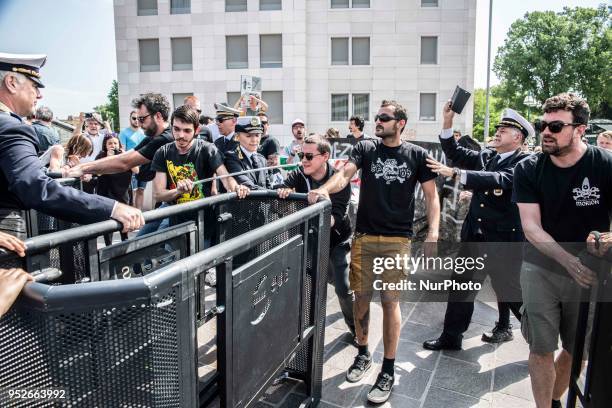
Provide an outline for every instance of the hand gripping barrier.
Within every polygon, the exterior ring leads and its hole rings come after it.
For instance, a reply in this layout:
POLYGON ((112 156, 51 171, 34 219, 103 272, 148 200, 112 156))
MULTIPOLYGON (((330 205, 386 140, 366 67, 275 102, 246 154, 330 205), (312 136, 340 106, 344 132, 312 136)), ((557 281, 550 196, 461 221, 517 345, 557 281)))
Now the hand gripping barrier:
POLYGON ((294 194, 287 200, 277 200, 275 192, 254 192, 245 200, 238 200, 233 193, 147 212, 146 221, 192 214, 194 220, 172 227, 183 231, 183 235, 173 235, 165 230, 106 248, 96 248, 97 237, 120 228, 116 221, 107 221, 27 239, 27 256, 23 260, 0 255, 0 266, 19 264, 32 272, 45 268, 44 262, 49 251, 82 242, 86 250, 84 280, 71 271, 67 261, 60 285, 29 283, 14 306, 0 321, 0 406, 159 407, 192 407, 206 405, 219 397, 222 407, 253 407, 267 388, 283 373, 305 382, 304 406, 316 406, 321 395, 330 210, 327 200, 308 207, 304 195, 294 194), (173 246, 177 237, 187 240, 187 251, 147 273, 127 279, 105 272, 104 262, 130 258, 135 263, 147 247, 173 246), (217 372, 205 379, 198 378, 198 326, 216 317, 217 372), (213 307, 207 309, 200 295, 204 272, 216 267, 217 276, 216 299, 213 307), (50 399, 16 398, 9 390, 60 390, 62 398, 50 399), (214 245, 203 250, 206 230, 214 245))

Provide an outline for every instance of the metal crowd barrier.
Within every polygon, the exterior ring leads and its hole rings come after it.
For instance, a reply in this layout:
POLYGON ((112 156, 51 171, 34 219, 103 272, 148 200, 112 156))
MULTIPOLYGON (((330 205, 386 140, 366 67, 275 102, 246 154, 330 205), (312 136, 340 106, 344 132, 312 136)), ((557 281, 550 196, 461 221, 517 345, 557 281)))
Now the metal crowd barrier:
POLYGON ((0 321, 0 406, 106 406, 191 407, 207 405, 218 396, 223 407, 252 407, 277 377, 284 373, 304 381, 307 388, 303 406, 316 406, 321 396, 330 210, 329 201, 307 206, 305 195, 293 194, 286 200, 277 200, 275 192, 261 191, 239 201, 233 193, 145 212, 146 221, 192 214, 194 219, 164 230, 97 250, 97 237, 119 229, 121 224, 111 220, 27 239, 25 260, 0 255, 0 268, 20 264, 31 272, 45 268, 49 251, 58 249, 63 257, 61 284, 29 283, 14 306, 0 321), (199 326, 214 316, 217 320, 217 373, 204 381, 198 378, 198 348, 196 332, 199 326), (207 309, 201 295, 203 276, 211 268, 217 268, 217 297, 214 306, 207 309), (11 397, 9 390, 56 390, 54 401, 11 397), (68 264, 75 257, 70 251, 76 241, 84 244, 84 258, 81 264, 68 264), (137 271, 133 267, 149 260, 150 269, 137 271), (203 249, 208 237, 214 245, 203 249))

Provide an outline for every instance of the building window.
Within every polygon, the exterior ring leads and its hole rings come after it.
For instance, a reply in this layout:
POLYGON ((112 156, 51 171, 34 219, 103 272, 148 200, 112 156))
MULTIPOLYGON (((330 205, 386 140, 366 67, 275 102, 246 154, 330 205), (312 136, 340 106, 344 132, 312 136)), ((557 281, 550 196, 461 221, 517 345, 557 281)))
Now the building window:
POLYGON ((140 39, 139 42, 140 70, 142 72, 147 72, 160 71, 159 39, 140 39))
POLYGON ((173 108, 176 109, 181 106, 184 105, 184 101, 186 97, 193 96, 193 94, 191 93, 174 93, 173 96, 173 108))
POLYGON ((137 0, 137 16, 146 16, 157 15, 158 11, 157 0, 137 0))
POLYGON ((262 99, 267 103, 269 108, 266 113, 268 117, 270 124, 283 124, 283 91, 262 91, 262 99))
POLYGON ((282 67, 282 34, 272 34, 270 35, 260 35, 260 68, 273 68, 282 67))
POLYGON ((365 121, 369 121, 369 114, 370 110, 369 103, 369 94, 353 94, 352 103, 353 101, 353 115, 362 117, 365 121))
POLYGON ((436 93, 420 93, 420 109, 419 120, 424 121, 436 121, 436 93))
POLYGON ((355 8, 370 8, 370 0, 352 0, 352 7, 355 8))
POLYGON ((280 10, 282 9, 282 0, 260 0, 260 4, 259 8, 261 11, 280 10))
POLYGON ((247 0, 225 0, 225 11, 228 12, 240 12, 247 11, 247 0))
POLYGON ((331 121, 348 121, 349 115, 349 94, 331 94, 331 121))
POLYGON ((239 99, 241 95, 241 93, 239 92, 227 92, 227 103, 228 105, 233 107, 239 99))
POLYGON ((233 69, 248 68, 248 37, 245 35, 241 36, 226 36, 226 49, 227 69, 233 69))
POLYGON ((364 37, 362 38, 352 38, 352 65, 370 65, 370 37, 364 37))
POLYGON ((172 60, 172 70, 175 71, 188 70, 192 70, 192 38, 171 38, 172 60))
POLYGON ((421 64, 438 64, 438 37, 434 36, 422 36, 421 39, 421 64))
POLYGON ((349 38, 331 38, 331 59, 332 57, 331 65, 349 65, 349 38))
POLYGON ((421 0, 421 7, 438 7, 438 0, 421 0))
POLYGON ((170 0, 170 14, 189 14, 191 11, 191 0, 170 0))
POLYGON ((343 8, 350 8, 348 7, 357 8, 370 8, 370 0, 331 0, 331 7, 332 9, 343 8))

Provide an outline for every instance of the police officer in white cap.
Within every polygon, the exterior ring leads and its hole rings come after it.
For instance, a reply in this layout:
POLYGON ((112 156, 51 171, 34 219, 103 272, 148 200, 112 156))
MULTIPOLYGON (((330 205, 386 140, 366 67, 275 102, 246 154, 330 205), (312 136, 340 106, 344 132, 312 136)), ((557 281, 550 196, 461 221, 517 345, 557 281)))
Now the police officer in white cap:
POLYGON ((223 103, 215 103, 216 115, 215 122, 218 127, 220 135, 214 142, 218 150, 223 154, 229 151, 234 151, 239 143, 235 139, 235 128, 237 120, 240 114, 240 111, 229 106, 223 103))
POLYGON ((25 123, 22 118, 35 112, 38 99, 43 98, 39 89, 45 87, 41 81, 40 70, 46 60, 46 55, 24 55, 0 53, 0 229, 20 238, 25 238, 26 228, 23 210, 33 209, 68 221, 85 224, 113 218, 122 223, 126 232, 140 228, 144 223, 141 211, 101 196, 87 194, 70 187, 65 187, 44 174, 38 158, 38 141, 34 128, 25 123))
MULTIPOLYGON (((447 167, 432 159, 428 159, 428 166, 439 175, 459 180, 465 189, 474 191, 470 208, 462 227, 461 243, 494 243, 521 242, 525 241, 517 205, 511 201, 515 165, 530 155, 520 150, 525 138, 533 136, 535 131, 525 118, 512 109, 505 109, 499 123, 495 126, 497 130, 489 147, 479 152, 459 146, 452 134, 454 113, 451 109, 451 105, 448 101, 443 108, 444 123, 440 138, 441 146, 446 156, 456 168, 447 167)), ((495 254, 486 259, 484 270, 490 277, 498 301, 499 319, 492 331, 483 334, 482 340, 491 343, 498 343, 513 340, 510 311, 520 320, 521 295, 519 279, 522 251, 517 249, 520 244, 510 245, 495 245, 495 254)), ((443 331, 439 338, 423 342, 424 348, 432 350, 451 349, 460 349, 464 332, 468 329, 474 308, 475 291, 450 291, 443 331)), ((481 257, 485 244, 462 244, 458 257, 481 257)), ((466 272, 462 274, 453 274, 452 278, 460 282, 466 282, 472 279, 473 273, 466 272)), ((492 244, 487 244, 489 250, 492 244)))

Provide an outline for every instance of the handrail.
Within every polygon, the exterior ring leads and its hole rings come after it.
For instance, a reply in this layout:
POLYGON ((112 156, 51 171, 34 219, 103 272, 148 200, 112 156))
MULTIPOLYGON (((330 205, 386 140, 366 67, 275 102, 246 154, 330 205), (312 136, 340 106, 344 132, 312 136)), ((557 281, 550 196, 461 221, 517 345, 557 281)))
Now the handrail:
MULTIPOLYGON (((26 255, 30 255, 46 251, 65 243, 73 242, 80 239, 83 240, 109 233, 119 231, 123 228, 121 223, 112 219, 87 225, 80 226, 39 236, 29 238, 25 241, 26 251, 26 255)), ((194 212, 216 204, 223 203, 231 201, 237 197, 236 193, 227 193, 189 202, 156 209, 145 212, 143 215, 146 222, 162 219, 190 212, 194 212)), ((261 198, 278 198, 277 192, 273 190, 261 190, 250 192, 246 199, 261 198)), ((307 194, 291 193, 287 199, 292 200, 306 200, 307 194)), ((3 253, 0 250, 0 262, 5 261, 16 256, 14 253, 3 253)))

